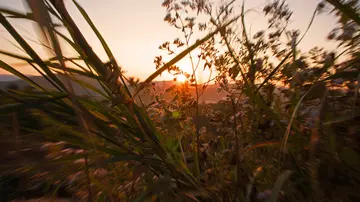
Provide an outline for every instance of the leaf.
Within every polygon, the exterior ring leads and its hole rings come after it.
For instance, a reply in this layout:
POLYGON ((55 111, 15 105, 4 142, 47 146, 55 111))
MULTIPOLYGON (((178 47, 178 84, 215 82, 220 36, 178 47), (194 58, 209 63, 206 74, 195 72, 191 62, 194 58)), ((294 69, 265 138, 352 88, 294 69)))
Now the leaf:
MULTIPOLYGON (((57 2, 52 4, 61 16, 67 29, 70 30, 69 32, 71 35, 76 46, 75 50, 79 51, 83 58, 86 58, 86 63, 91 64, 91 65, 97 72, 103 76, 107 73, 106 72, 105 66, 101 60, 88 43, 78 27, 77 27, 75 23, 67 11, 67 10, 63 1, 55 1, 57 2)), ((54 31, 58 34, 59 36, 59 32, 54 31)))
POLYGON ((28 62, 32 62, 34 61, 30 58, 25 57, 14 53, 10 53, 6 51, 2 50, 0 50, 0 54, 3 54, 7 56, 21 60, 23 60, 28 62))
POLYGON ((182 194, 196 202, 201 202, 197 199, 196 199, 195 195, 194 197, 193 194, 184 192, 183 194, 182 192, 182 194))
POLYGON ((268 80, 270 80, 281 67, 285 62, 293 53, 291 52, 289 52, 283 59, 272 71, 264 80, 257 88, 255 92, 257 92, 266 84, 268 80))
POLYGON ((109 120, 107 117, 100 112, 95 110, 90 110, 89 108, 89 111, 91 114, 105 122, 108 122, 109 120))
POLYGON ((297 45, 302 41, 310 29, 310 28, 313 23, 315 18, 318 11, 318 8, 315 8, 315 9, 312 16, 307 28, 304 33, 300 39, 296 44, 297 45))
POLYGON ((37 23, 41 29, 42 31, 42 36, 46 44, 46 45, 50 45, 47 37, 46 32, 50 32, 51 29, 50 26, 52 24, 50 16, 44 1, 42 0, 32 1, 34 0, 26 0, 27 4, 30 8, 32 12, 33 18, 37 23))
POLYGON ((40 67, 52 80, 51 80, 46 77, 45 78, 56 88, 60 91, 62 91, 62 89, 66 89, 64 85, 50 70, 40 57, 31 47, 24 39, 14 28, 4 16, 1 12, 0 15, 0 22, 11 35, 20 45, 24 50, 40 67))
POLYGON ((360 17, 358 13, 352 7, 347 4, 343 3, 343 1, 335 0, 326 0, 327 2, 331 4, 344 15, 351 19, 355 22, 360 26, 360 17))
POLYGON ((179 118, 181 115, 179 111, 175 111, 173 112, 172 113, 172 117, 175 118, 179 118))
POLYGON ((114 163, 122 161, 128 161, 132 160, 139 161, 142 159, 143 159, 143 157, 138 155, 124 154, 122 155, 118 155, 114 156, 110 159, 109 159, 108 163, 114 163))
POLYGON ((240 68, 239 68, 236 66, 235 66, 229 69, 229 75, 234 79, 237 77, 240 72, 240 68))
POLYGON ((46 90, 31 79, 25 75, 18 71, 1 60, 0 61, 0 68, 1 68, 16 76, 30 84, 32 86, 42 91, 44 91, 46 90))
MULTIPOLYGON (((111 50, 107 44, 105 40, 94 24, 90 18, 90 17, 82 7, 74 0, 73 1, 74 3, 82 15, 94 32, 98 38, 111 62, 115 65, 115 68, 120 69, 120 68, 116 62, 115 58, 112 53, 111 50)), ((120 78, 126 90, 130 97, 130 92, 124 80, 122 75, 120 75, 120 78)))
POLYGON ((262 170, 263 172, 263 166, 258 166, 260 167, 257 167, 253 173, 253 175, 250 180, 250 182, 247 186, 246 201, 250 202, 251 201, 251 197, 253 186, 257 177, 262 170))
MULTIPOLYGON (((108 97, 105 93, 94 86, 87 82, 83 81, 80 80, 75 78, 76 77, 70 77, 70 79, 76 82, 80 85, 85 89, 88 89, 104 97, 104 98, 108 98, 108 97)), ((90 95, 90 92, 89 93, 90 95)))
POLYGON ((283 152, 286 152, 286 146, 291 130, 292 124, 294 120, 302 102, 307 95, 311 93, 315 88, 316 90, 318 86, 321 86, 326 85, 322 82, 320 82, 312 85, 310 89, 302 96, 295 107, 293 112, 289 123, 286 130, 283 140, 283 144, 282 146, 283 152))
POLYGON ((278 200, 278 196, 281 190, 284 185, 289 179, 290 177, 293 173, 293 171, 289 170, 287 170, 279 176, 272 190, 272 191, 269 202, 277 202, 278 200))
MULTIPOLYGON (((32 13, 22 13, 12 10, 7 9, 9 8, 0 7, 0 12, 3 13, 7 14, 8 16, 6 17, 11 18, 25 19, 29 20, 36 21, 34 17, 34 14, 32 13)), ((54 26, 60 26, 62 25, 58 24, 54 23, 54 26)))
MULTIPOLYGON (((90 17, 82 7, 74 0, 73 1, 74 3, 82 15, 94 32, 100 41, 100 42, 104 49, 112 64, 114 64, 114 65, 116 69, 120 69, 119 65, 117 64, 114 56, 110 49, 105 40, 94 24, 90 18, 90 17)), ((131 96, 130 92, 124 80, 122 75, 120 73, 120 80, 121 80, 128 95, 131 96)))
POLYGON ((342 123, 348 121, 350 121, 360 116, 360 114, 358 111, 357 113, 353 113, 339 117, 336 118, 332 120, 324 122, 323 126, 329 126, 329 125, 342 123))
POLYGON ((115 59, 109 47, 99 31, 98 30, 90 18, 90 17, 82 7, 74 0, 73 1, 74 3, 82 15, 94 32, 100 41, 104 49, 110 60, 114 60, 115 59))
POLYGON ((90 155, 88 153, 86 153, 81 154, 72 154, 69 156, 64 156, 58 159, 47 160, 46 162, 40 164, 39 167, 43 166, 47 166, 51 165, 58 164, 70 163, 80 159, 82 159, 86 157, 93 156, 93 157, 97 156, 99 156, 94 154, 90 155))
POLYGON ((225 138, 223 136, 219 136, 219 139, 218 139, 220 143, 220 146, 221 150, 225 150, 226 149, 225 138))
MULTIPOLYGON (((68 67, 67 68, 67 72, 77 74, 83 76, 87 76, 85 77, 92 78, 97 80, 101 79, 98 76, 90 72, 86 72, 75 69, 68 67)), ((62 67, 61 69, 58 65, 56 65, 52 64, 48 64, 51 69, 58 73, 63 73, 62 67)))
POLYGON ((277 146, 281 144, 281 142, 279 141, 267 141, 269 142, 256 143, 258 144, 251 145, 251 146, 246 148, 244 152, 245 153, 249 152, 258 148, 273 146, 277 146))
POLYGON ((30 108, 36 108, 41 109, 42 106, 41 105, 42 103, 51 102, 57 100, 62 99, 67 97, 67 95, 60 95, 56 97, 38 98, 34 103, 34 101, 26 103, 18 103, 4 104, 0 106, 0 112, 1 114, 5 114, 15 112, 23 109, 30 108))
POLYGON ((26 13, 28 14, 24 13, 16 12, 17 11, 6 9, 8 8, 1 7, 0 10, 1 13, 4 13, 10 15, 10 17, 15 18, 20 18, 32 20, 35 20, 32 15, 31 13, 26 13))

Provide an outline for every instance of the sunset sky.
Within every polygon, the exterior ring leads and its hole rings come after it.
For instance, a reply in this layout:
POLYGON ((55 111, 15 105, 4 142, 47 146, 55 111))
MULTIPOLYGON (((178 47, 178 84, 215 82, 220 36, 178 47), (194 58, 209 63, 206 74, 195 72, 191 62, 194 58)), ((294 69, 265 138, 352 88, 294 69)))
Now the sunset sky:
MULTIPOLYGON (((88 13, 97 27, 103 35, 113 52, 117 60, 124 68, 129 76, 134 76, 144 79, 148 76, 155 70, 155 66, 153 62, 154 58, 162 53, 158 48, 160 44, 168 40, 171 41, 175 38, 183 36, 177 30, 167 24, 163 19, 166 13, 165 8, 161 7, 162 0, 78 0, 88 13)), ((302 51, 306 51, 315 46, 324 46, 330 50, 336 47, 326 42, 326 37, 329 32, 335 25, 334 19, 326 14, 323 14, 316 17, 314 24, 300 46, 302 51)), ((289 4, 294 11, 294 13, 290 27, 298 28, 303 32, 306 28, 311 18, 313 12, 319 0, 288 0, 289 4)), ((265 19, 261 10, 268 0, 249 0, 245 2, 246 9, 253 9, 259 12, 252 11, 247 17, 247 23, 251 29, 252 35, 257 30, 265 28, 265 19)), ((85 35, 95 51, 105 60, 106 58, 100 43, 70 0, 66 0, 69 11, 85 35)), ((24 36, 36 40, 32 24, 19 20, 11 20, 14 26, 19 29, 24 36)), ((19 52, 21 51, 8 41, 13 39, 7 34, 5 29, 0 24, 0 49, 19 52)), ((23 2, 20 0, 1 0, 0 6, 15 9, 21 11, 25 9, 23 2)), ((10 63, 16 62, 0 54, 0 59, 10 63)), ((157 80, 167 80, 173 78, 169 75, 165 74, 157 80)), ((242 1, 236 1, 237 12, 240 13, 240 8, 242 1)), ((22 71, 28 74, 33 73, 28 70, 26 66, 22 66, 22 71)), ((0 74, 5 74, 5 70, 0 70, 0 74)), ((186 67, 186 62, 183 63, 186 67)))

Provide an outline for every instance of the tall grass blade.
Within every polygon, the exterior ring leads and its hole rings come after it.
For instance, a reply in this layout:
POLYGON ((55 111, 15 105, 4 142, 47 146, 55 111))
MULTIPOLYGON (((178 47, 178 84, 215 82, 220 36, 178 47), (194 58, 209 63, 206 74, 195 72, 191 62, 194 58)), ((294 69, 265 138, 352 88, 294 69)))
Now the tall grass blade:
POLYGON ((77 44, 79 48, 83 53, 86 59, 86 60, 100 75, 105 76, 107 72, 107 71, 103 63, 95 52, 94 52, 89 44, 77 26, 68 12, 63 1, 56 1, 52 0, 51 2, 55 8, 60 14, 63 20, 63 22, 70 32, 75 44, 77 44))
POLYGON ((289 52, 282 60, 270 73, 264 80, 257 88, 255 92, 257 92, 272 78, 277 72, 286 61, 293 53, 294 52, 289 52))
POLYGON ((1 54, 17 59, 22 60, 28 62, 33 62, 33 60, 29 58, 13 53, 8 52, 3 50, 0 50, 0 54, 1 54))
POLYGON ((260 173, 261 172, 263 171, 263 166, 258 166, 260 167, 257 167, 253 173, 253 174, 250 179, 250 183, 247 186, 246 196, 246 200, 247 202, 251 202, 251 195, 253 191, 253 187, 256 179, 260 173))
POLYGON ((115 58, 112 53, 108 45, 103 37, 90 18, 90 17, 86 12, 77 2, 78 1, 73 0, 73 1, 75 5, 82 15, 86 21, 92 29, 100 41, 104 49, 110 60, 115 62, 115 58))
MULTIPOLYGON (((94 24, 90 18, 90 17, 82 7, 74 0, 73 1, 74 3, 80 12, 92 29, 100 41, 110 61, 114 64, 115 68, 120 69, 121 69, 117 63, 114 56, 105 40, 94 24)), ((126 90, 130 97, 130 92, 123 78, 123 75, 119 74, 120 78, 126 90)))
POLYGON ((360 87, 360 72, 357 79, 357 84, 355 88, 355 92, 353 106, 353 113, 355 116, 356 110, 356 105, 359 91, 360 87))
POLYGON ((0 61, 0 68, 1 68, 16 76, 30 84, 32 86, 42 91, 46 91, 46 90, 31 79, 25 75, 15 69, 1 60, 0 61))
POLYGON ((358 13, 351 7, 342 1, 336 0, 325 0, 332 5, 339 11, 343 14, 347 16, 347 17, 351 19, 357 24, 360 26, 360 17, 358 13))
POLYGON ((278 200, 278 196, 281 190, 284 185, 289 179, 290 177, 293 173, 293 171, 287 170, 279 176, 272 190, 272 191, 269 202, 277 202, 278 200))
POLYGON ((32 15, 31 13, 26 13, 28 14, 21 13, 13 10, 7 9, 9 8, 0 7, 0 12, 9 15, 8 17, 13 18, 19 18, 31 20, 35 20, 32 15))
POLYGON ((293 122, 298 111, 300 107, 300 106, 307 95, 313 92, 316 88, 316 87, 320 86, 324 86, 326 85, 322 82, 320 82, 312 85, 310 89, 302 96, 295 107, 291 117, 290 121, 288 125, 283 139, 283 143, 282 148, 283 152, 286 152, 287 149, 286 148, 287 143, 290 133, 292 125, 293 122))
POLYGON ((234 22, 238 19, 238 18, 239 17, 235 18, 230 21, 222 26, 217 28, 217 29, 206 36, 200 40, 199 40, 191 46, 179 54, 163 66, 161 67, 147 78, 134 93, 132 99, 134 99, 141 90, 145 88, 145 86, 151 82, 154 79, 169 68, 178 62, 192 51, 205 42, 211 38, 217 33, 223 30, 228 26, 234 22))
POLYGON ((0 22, 8 31, 12 36, 20 45, 26 52, 42 69, 51 79, 49 81, 54 87, 60 91, 64 91, 62 90, 66 88, 65 87, 59 79, 53 74, 42 60, 37 54, 31 47, 21 36, 13 27, 8 21, 2 13, 0 13, 0 22))

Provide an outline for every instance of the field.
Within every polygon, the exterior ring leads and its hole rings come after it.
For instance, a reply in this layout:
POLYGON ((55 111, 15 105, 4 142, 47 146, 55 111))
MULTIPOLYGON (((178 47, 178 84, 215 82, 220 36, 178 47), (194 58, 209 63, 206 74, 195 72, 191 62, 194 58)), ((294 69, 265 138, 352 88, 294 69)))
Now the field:
POLYGON ((249 201, 360 201, 360 110, 359 106, 360 70, 360 14, 358 1, 326 0, 317 5, 305 31, 289 28, 293 12, 285 0, 269 0, 259 14, 268 21, 266 27, 254 34, 250 34, 251 25, 246 23, 248 14, 243 1, 238 10, 235 0, 218 3, 202 0, 165 0, 161 5, 166 12, 163 20, 180 34, 158 46, 162 54, 154 58, 155 70, 144 80, 126 76, 126 67, 121 67, 96 25, 83 7, 76 1, 70 1, 98 39, 107 57, 103 59, 93 50, 91 42, 77 25, 63 0, 26 0, 26 4, 31 12, 26 13, 0 6, 0 22, 6 33, 21 51, 11 51, 0 48, 0 55, 23 63, 37 72, 39 76, 29 76, 18 66, 0 58, 0 68, 8 74, 0 76, 0 201, 42 200, 103 201, 249 201), (337 46, 336 50, 329 50, 316 45, 304 53, 299 47, 318 15, 332 15, 338 22, 326 39, 337 46), (48 51, 45 55, 29 44, 30 40, 22 35, 18 26, 13 26, 14 18, 29 21, 38 29, 39 44, 48 51), (165 71, 177 78, 172 81, 155 81, 165 71), (190 72, 179 65, 188 60, 190 72), (210 75, 206 82, 198 77, 206 73, 210 75), (65 53, 64 47, 73 51, 71 55, 65 53), (194 33, 202 34, 201 38, 195 38, 194 33))

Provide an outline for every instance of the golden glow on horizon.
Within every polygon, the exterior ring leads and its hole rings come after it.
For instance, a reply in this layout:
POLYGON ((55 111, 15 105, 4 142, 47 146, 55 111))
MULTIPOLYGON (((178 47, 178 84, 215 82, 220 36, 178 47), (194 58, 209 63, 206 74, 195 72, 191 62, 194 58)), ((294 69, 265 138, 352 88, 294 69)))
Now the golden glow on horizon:
MULTIPOLYGON (((191 53, 193 60, 193 65, 191 62, 190 58, 186 57, 177 63, 176 65, 178 65, 181 70, 182 71, 187 74, 192 75, 194 74, 192 64, 196 70, 196 74, 195 72, 196 78, 198 83, 202 83, 207 81, 213 77, 217 75, 213 71, 213 75, 211 72, 212 71, 207 68, 203 69, 204 65, 204 61, 200 61, 200 63, 198 62, 198 58, 195 56, 200 53, 198 49, 196 49, 191 53)), ((178 82, 183 83, 187 80, 189 80, 183 75, 178 75, 175 77, 178 82)))
POLYGON ((183 83, 187 81, 187 80, 186 76, 185 76, 181 74, 176 76, 176 81, 180 83, 183 83))
MULTIPOLYGON (((99 3, 94 0, 77 0, 88 13, 110 47, 116 59, 126 72, 125 76, 133 76, 144 80, 155 71, 153 63, 154 57, 161 55, 164 56, 164 61, 169 61, 175 56, 173 55, 166 58, 164 53, 158 49, 159 45, 167 41, 171 41, 176 37, 183 35, 163 21, 166 11, 160 4, 152 1, 137 0, 129 1, 106 1, 106 3, 99 3), (117 20, 117 24, 122 26, 114 26, 112 21, 106 13, 112 13, 111 18, 117 20), (144 23, 145 18, 147 23, 144 23)), ((334 20, 330 15, 317 18, 308 33, 299 47, 305 51, 316 45, 321 46, 325 46, 329 50, 337 47, 332 45, 325 39, 327 35, 335 24, 334 20)), ((298 27, 303 32, 308 25, 308 21, 317 5, 317 2, 313 0, 289 0, 290 7, 295 10, 292 27, 298 27)), ((79 13, 75 5, 70 1, 66 4, 70 13, 83 33, 85 37, 102 60, 106 62, 107 58, 101 44, 84 19, 79 13)), ((14 44, 18 45, 11 36, 8 36, 4 28, 0 28, 0 38, 1 50, 5 50, 9 52, 22 54, 14 44)), ((251 33, 255 33, 259 29, 266 28, 267 25, 261 12, 250 12, 246 15, 247 23, 254 22, 251 25, 251 33)), ((21 35, 31 39, 37 41, 36 32, 33 28, 33 24, 22 21, 14 20, 12 22, 18 29, 21 35)), ((17 60, 0 54, 0 59, 11 65, 13 65, 20 71, 25 74, 34 75, 40 75, 33 68, 26 66, 16 66, 17 60)), ((21 0, 1 0, 0 6, 23 11, 27 9, 23 5, 21 0)), ((196 73, 199 84, 205 82, 210 78, 210 71, 207 69, 203 71, 203 64, 200 64, 196 73)), ((247 9, 253 8, 260 11, 267 0, 254 0, 252 1, 247 1, 245 5, 247 9)), ((183 71, 192 74, 192 65, 187 57, 177 64, 183 71)), ((166 72, 154 80, 170 80, 174 77, 166 72)), ((42 56, 42 49, 37 43, 29 41, 29 44, 42 56)), ((197 57, 199 50, 197 49, 192 52, 192 58, 195 60, 193 65, 197 66, 197 57)), ((200 38, 205 34, 196 32, 192 38, 195 40, 200 38)), ((64 53, 73 53, 71 47, 64 46, 64 53)), ((241 6, 235 8, 234 12, 241 13, 241 6)), ((9 74, 8 72, 0 68, 0 74, 9 74)), ((211 78, 216 76, 216 72, 212 71, 211 78)))

